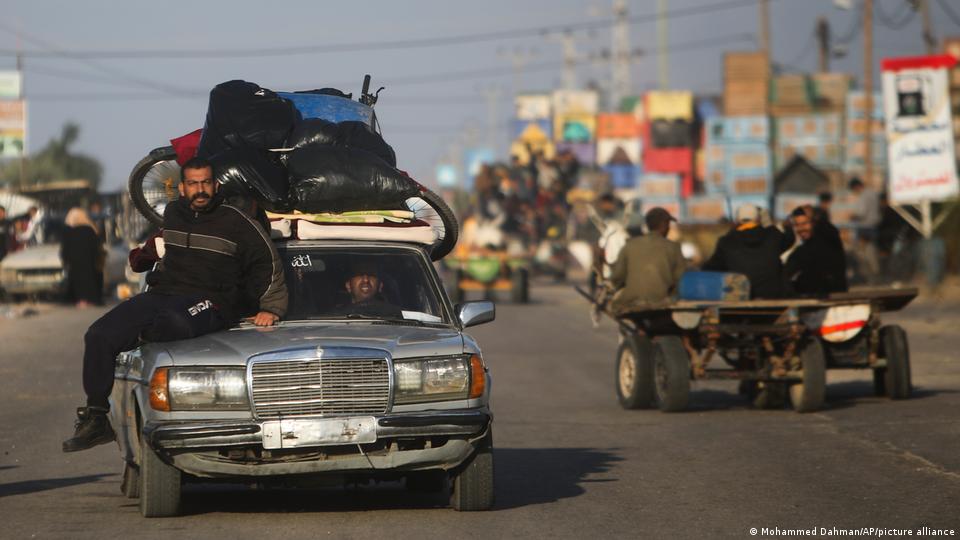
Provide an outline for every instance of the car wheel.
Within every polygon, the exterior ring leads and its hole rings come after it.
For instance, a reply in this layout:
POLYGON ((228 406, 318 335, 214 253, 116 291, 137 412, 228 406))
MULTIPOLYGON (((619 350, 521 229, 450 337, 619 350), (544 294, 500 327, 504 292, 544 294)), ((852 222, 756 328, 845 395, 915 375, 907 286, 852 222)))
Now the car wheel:
POLYGON ((910 397, 912 390, 911 372, 908 343, 906 333, 899 325, 891 325, 880 328, 880 335, 882 351, 886 360, 885 376, 884 378, 886 393, 891 399, 905 399, 910 397))
POLYGON ((648 408, 652 406, 655 400, 654 361, 654 349, 653 344, 648 337, 639 335, 627 335, 624 339, 617 352, 615 388, 620 405, 625 409, 633 409, 648 408))
POLYGON ((826 386, 826 362, 823 347, 819 339, 813 338, 803 348, 800 355, 802 374, 802 381, 790 386, 790 398, 794 411, 802 413, 813 412, 821 409, 825 400, 826 386))
POLYGON ((458 511, 484 511, 492 508, 494 501, 494 469, 492 432, 489 433, 482 439, 475 453, 453 476, 451 499, 451 506, 458 511))
POLYGON ((139 498, 140 484, 139 470, 136 466, 126 462, 124 462, 124 469, 122 474, 121 489, 122 493, 128 498, 134 499, 139 498))
POLYGON ((150 447, 145 440, 141 440, 140 453, 141 460, 140 467, 140 509, 143 517, 167 517, 179 515, 180 510, 181 488, 181 474, 179 470, 163 462, 150 447))
POLYGON ((660 410, 664 412, 678 412, 686 409, 689 401, 690 381, 690 365, 689 356, 680 338, 676 336, 664 336, 657 339, 654 346, 654 363, 656 396, 660 410))

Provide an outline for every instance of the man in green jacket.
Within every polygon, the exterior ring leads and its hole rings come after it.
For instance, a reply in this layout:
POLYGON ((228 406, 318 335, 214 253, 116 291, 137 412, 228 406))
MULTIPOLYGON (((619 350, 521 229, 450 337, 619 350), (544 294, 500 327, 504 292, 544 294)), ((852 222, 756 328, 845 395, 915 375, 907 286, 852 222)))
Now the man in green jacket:
POLYGON ((632 228, 628 229, 633 237, 625 244, 613 266, 611 281, 617 291, 612 299, 612 309, 617 311, 631 304, 648 304, 666 302, 675 290, 686 267, 686 263, 679 244, 666 238, 670 227, 670 222, 676 220, 662 207, 654 207, 646 213, 644 218, 649 234, 641 235, 632 228))

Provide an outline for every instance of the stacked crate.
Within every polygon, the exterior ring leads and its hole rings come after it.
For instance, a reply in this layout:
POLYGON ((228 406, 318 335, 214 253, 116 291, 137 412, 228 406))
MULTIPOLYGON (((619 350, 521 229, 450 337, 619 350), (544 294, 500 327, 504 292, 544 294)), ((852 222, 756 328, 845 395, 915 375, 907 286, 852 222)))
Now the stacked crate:
POLYGON ((945 38, 944 43, 945 53, 957 59, 958 63, 950 70, 949 81, 952 113, 955 151, 956 156, 960 159, 960 37, 945 38))
POLYGON ((576 90, 556 90, 552 95, 553 123, 553 135, 558 153, 566 151, 571 152, 580 161, 584 163, 596 163, 596 126, 599 98, 597 92, 588 90, 584 91, 576 90))
MULTIPOLYGON (((772 167, 768 142, 770 134, 770 124, 767 116, 742 116, 738 117, 715 117, 707 120, 705 127, 705 188, 707 194, 703 200, 713 200, 715 208, 721 199, 730 198, 729 203, 735 207, 747 200, 754 205, 758 199, 768 199, 772 191, 772 167)), ((688 206, 688 217, 694 217, 689 210, 693 207, 688 206)))
POLYGON ((511 123, 511 155, 517 156, 522 164, 527 164, 530 158, 529 149, 544 154, 548 159, 553 157, 555 150, 553 142, 553 125, 551 117, 552 107, 551 96, 547 94, 526 94, 516 96, 514 104, 514 117, 511 123))
POLYGON ((694 134, 693 95, 689 92, 649 92, 644 97, 644 106, 645 120, 642 124, 643 140, 643 167, 645 172, 665 173, 679 176, 681 180, 680 195, 686 196, 693 192, 693 171, 694 165, 693 152, 694 134))
MULTIPOLYGON (((877 190, 884 190, 886 173, 888 165, 886 137, 884 124, 883 103, 881 93, 875 93, 873 99, 873 109, 869 115, 866 111, 866 99, 862 90, 848 93, 846 117, 844 176, 848 178, 854 176, 860 177, 866 184, 877 190), (866 178, 866 138, 871 137, 873 172, 873 178, 866 178)), ((846 186, 842 184, 831 186, 835 191, 844 190, 846 186)))
POLYGON ((770 111, 773 116, 792 116, 809 114, 814 111, 815 101, 814 87, 810 78, 803 74, 792 74, 775 77, 771 82, 770 103, 770 111))
POLYGON ((770 75, 768 62, 763 52, 732 52, 724 54, 724 72, 723 114, 727 116, 749 116, 766 115, 768 111, 768 83, 770 75))
POLYGON ((790 162, 795 155, 800 155, 812 164, 823 170, 840 170, 843 164, 842 154, 842 118, 840 114, 811 114, 799 116, 783 116, 776 119, 776 135, 775 168, 779 170, 790 162))
POLYGON ((612 187, 616 189, 635 189, 642 170, 642 149, 641 126, 632 112, 623 113, 602 113, 597 116, 597 123, 596 162, 609 174, 612 187))

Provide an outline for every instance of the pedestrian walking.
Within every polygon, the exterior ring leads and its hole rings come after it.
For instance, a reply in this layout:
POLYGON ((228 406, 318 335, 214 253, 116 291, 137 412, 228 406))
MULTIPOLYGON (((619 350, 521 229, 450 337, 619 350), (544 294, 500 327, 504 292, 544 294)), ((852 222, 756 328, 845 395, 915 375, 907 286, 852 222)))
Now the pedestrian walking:
POLYGON ((62 234, 60 249, 60 255, 66 278, 66 294, 68 300, 74 302, 78 308, 85 308, 92 304, 99 304, 102 299, 102 281, 105 252, 97 228, 86 211, 78 207, 74 207, 68 213, 65 220, 66 226, 62 234))

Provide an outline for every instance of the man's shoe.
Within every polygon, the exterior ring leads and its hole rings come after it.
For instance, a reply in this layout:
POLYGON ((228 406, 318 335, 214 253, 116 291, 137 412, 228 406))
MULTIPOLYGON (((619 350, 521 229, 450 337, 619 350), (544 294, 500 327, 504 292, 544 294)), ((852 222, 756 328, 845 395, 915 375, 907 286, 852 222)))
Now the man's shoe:
POLYGON ((99 407, 79 407, 77 411, 77 418, 74 436, 63 442, 62 448, 63 452, 73 452, 88 449, 101 444, 105 444, 115 440, 116 436, 107 418, 107 409, 99 407))

